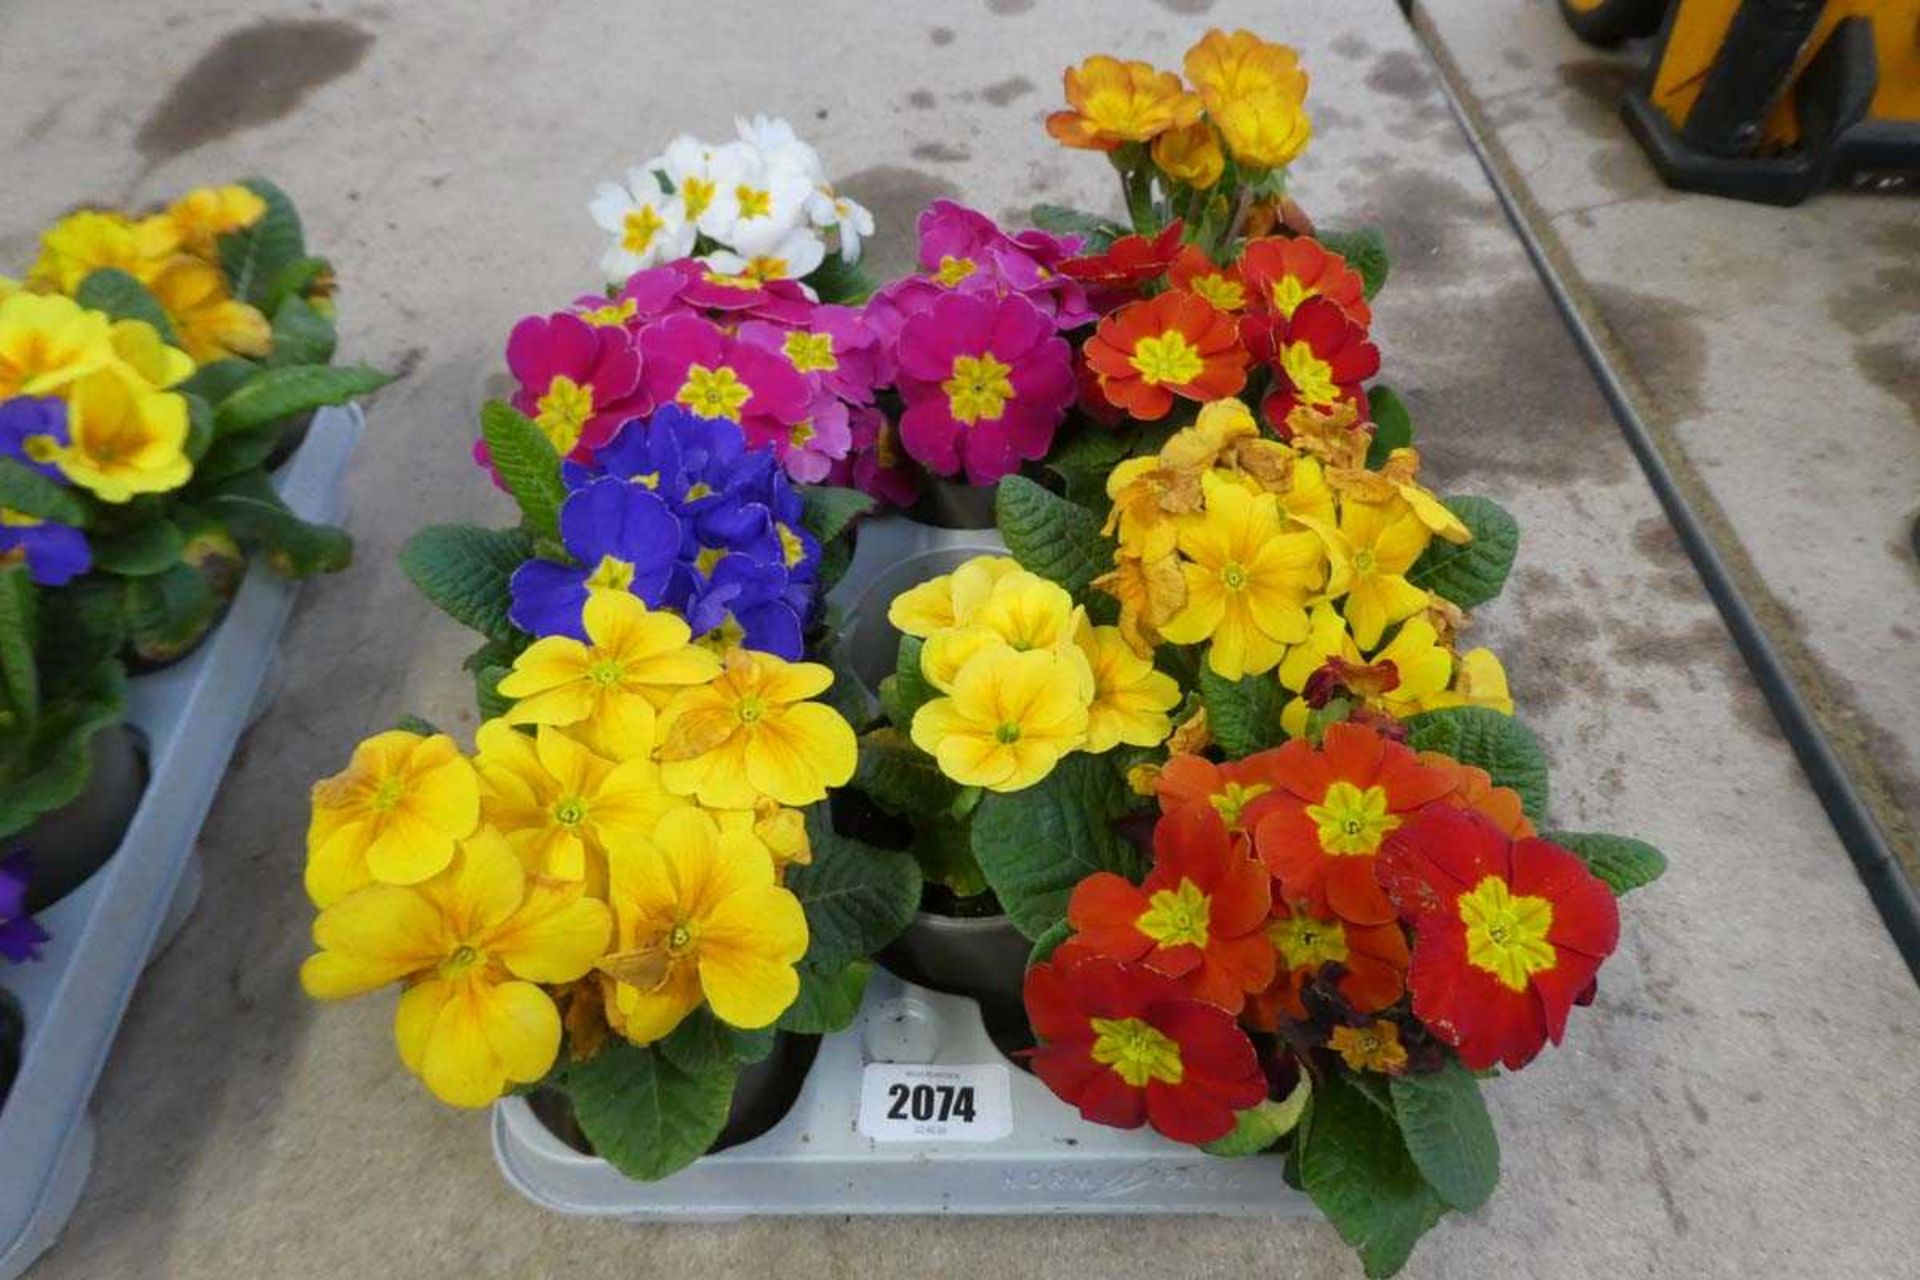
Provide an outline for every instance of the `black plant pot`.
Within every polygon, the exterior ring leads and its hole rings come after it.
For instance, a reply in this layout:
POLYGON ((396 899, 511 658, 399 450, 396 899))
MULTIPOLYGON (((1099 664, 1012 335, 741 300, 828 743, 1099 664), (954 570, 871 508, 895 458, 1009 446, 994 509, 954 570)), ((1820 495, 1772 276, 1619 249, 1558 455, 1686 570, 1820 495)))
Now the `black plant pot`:
POLYGON ((310 410, 293 419, 282 429, 279 437, 263 464, 267 471, 274 471, 286 463, 306 440, 315 417, 315 411, 310 410))
POLYGON ((921 496, 907 514, 913 520, 944 529, 967 530, 993 529, 997 527, 995 506, 998 488, 997 484, 978 486, 930 476, 923 487, 921 496))
POLYGON ((86 786, 76 798, 61 809, 44 814, 14 839, 27 850, 31 871, 26 903, 30 912, 44 911, 84 883, 115 854, 138 806, 148 780, 145 753, 135 732, 123 723, 100 730, 91 741, 92 763, 86 786))
POLYGON ((883 965, 900 978, 920 986, 973 999, 979 1004, 989 1034, 1003 1047, 1031 1042, 1021 992, 1032 945, 1006 915, 970 917, 947 915, 922 910, 900 936, 877 956, 883 965))

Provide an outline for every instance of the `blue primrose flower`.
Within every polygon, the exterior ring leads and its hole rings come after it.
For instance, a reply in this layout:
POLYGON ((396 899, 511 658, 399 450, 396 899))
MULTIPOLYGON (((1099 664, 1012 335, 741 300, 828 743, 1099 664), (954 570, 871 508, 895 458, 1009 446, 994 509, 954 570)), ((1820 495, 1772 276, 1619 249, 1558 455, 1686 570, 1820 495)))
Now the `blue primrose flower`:
POLYGON ((0 567, 25 562, 30 580, 39 585, 52 587, 63 586, 92 567, 90 549, 83 532, 67 525, 43 521, 0 506, 0 567))
POLYGON ((49 940, 50 935, 27 914, 25 907, 30 878, 30 863, 24 851, 16 851, 0 859, 0 956, 16 964, 39 958, 39 947, 49 940))
POLYGON ((521 565, 512 575, 509 617, 515 627, 537 637, 564 635, 585 641, 583 610, 592 589, 628 590, 650 606, 664 604, 682 540, 680 522, 656 493, 621 479, 605 477, 590 480, 566 499, 560 514, 561 541, 576 564, 568 565, 535 558, 521 565))
POLYGON ((56 399, 37 397, 16 397, 0 403, 0 457, 10 457, 49 478, 66 484, 65 477, 51 459, 56 451, 67 444, 70 439, 64 403, 56 399))
POLYGON ((784 567, 737 553, 724 555, 702 579, 686 610, 687 622, 695 634, 773 654, 797 662, 803 655, 803 615, 795 609, 784 567))

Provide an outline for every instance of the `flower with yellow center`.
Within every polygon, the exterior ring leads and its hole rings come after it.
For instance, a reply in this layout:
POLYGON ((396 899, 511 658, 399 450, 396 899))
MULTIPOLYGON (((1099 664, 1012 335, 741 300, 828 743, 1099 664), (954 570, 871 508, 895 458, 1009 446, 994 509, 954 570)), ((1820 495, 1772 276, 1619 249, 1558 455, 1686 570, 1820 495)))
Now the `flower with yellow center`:
POLYGON ((109 503, 125 503, 140 494, 169 492, 185 484, 192 474, 192 464, 185 451, 189 428, 186 400, 177 393, 152 390, 145 381, 116 360, 115 364, 77 380, 67 389, 69 440, 54 460, 69 480, 109 503))
POLYGON ((1083 746, 1088 726, 1088 700, 1082 680, 1085 658, 1048 649, 1019 652, 1002 646, 982 650, 958 672, 949 695, 931 700, 917 710, 910 729, 913 742, 934 757, 944 773, 958 783, 1006 793, 1034 785, 1050 773, 1064 755, 1083 746))
POLYGON ((1328 1047, 1339 1054, 1350 1070, 1376 1072, 1389 1075, 1400 1075, 1408 1065, 1408 1054, 1400 1040, 1397 1026, 1392 1022, 1376 1021, 1358 1027, 1337 1025, 1331 1032, 1328 1047))
POLYGON ((23 395, 49 395, 107 364, 113 358, 109 317, 86 309, 66 297, 21 293, 15 293, 0 301, 0 401, 23 395))
POLYGON ((1085 750, 1098 755, 1121 744, 1148 747, 1164 742, 1172 730, 1170 712, 1179 705, 1183 696, 1177 681, 1156 669, 1150 659, 1136 655, 1116 626, 1087 626, 1083 621, 1077 640, 1092 669, 1094 692, 1088 711, 1085 750))
POLYGON ((1110 151, 1127 142, 1145 142, 1170 129, 1186 127, 1200 118, 1202 99, 1187 90, 1176 73, 1159 71, 1146 62, 1119 60, 1107 55, 1095 55, 1064 72, 1064 90, 1070 109, 1051 114, 1046 121, 1049 134, 1069 147, 1110 151))
POLYGON ((551 378, 546 390, 536 402, 534 420, 558 453, 565 456, 575 448, 595 410, 593 386, 580 383, 562 373, 551 378))
POLYGON ((1209 190, 1219 182, 1224 172, 1225 158, 1213 129, 1206 121, 1200 120, 1188 125, 1162 133, 1153 140, 1151 152, 1154 163, 1166 176, 1195 190, 1209 190))
POLYGON ((776 883, 773 858, 753 834, 724 830, 708 814, 690 808, 663 818, 651 836, 622 845, 610 859, 609 898, 615 921, 612 951, 597 963, 606 981, 606 1012, 610 1023, 631 1042, 647 1045, 665 1036, 704 1002, 723 1023, 749 1029, 771 1026, 792 1003, 800 989, 795 965, 808 948, 808 928, 799 900, 776 883))
POLYGON ((203 260, 181 254, 171 259, 149 282, 150 289, 167 314, 171 325, 182 346, 199 363, 209 363, 232 356, 261 357, 272 350, 272 329, 266 317, 257 309, 232 297, 221 269, 203 260))
POLYGON ((1213 28, 1187 52, 1182 63, 1187 77, 1201 94, 1209 110, 1217 111, 1227 104, 1260 92, 1277 91, 1297 102, 1303 101, 1308 89, 1307 75, 1300 67, 1296 51, 1287 46, 1266 41, 1249 31, 1239 30, 1230 33, 1213 28))
POLYGON ((772 858, 777 872, 790 865, 805 865, 811 862, 811 843, 802 811, 780 805, 770 800, 762 799, 750 810, 707 810, 719 824, 723 832, 751 834, 763 844, 772 858))
POLYGON ((797 330, 787 334, 783 341, 782 349, 788 360, 799 373, 832 372, 840 367, 835 354, 833 336, 828 333, 813 333, 797 330))
POLYGON ((889 604, 888 621, 904 634, 925 638, 943 629, 971 624, 978 610, 990 599, 996 583, 1008 575, 1027 572, 1013 558, 1006 556, 977 556, 963 563, 950 574, 940 576, 919 584, 899 594, 889 604))
POLYGON ((738 423, 741 419, 743 408, 752 397, 752 390, 729 365, 711 369, 695 362, 689 366, 685 381, 675 397, 677 402, 686 406, 697 416, 709 418, 723 418, 738 423))
POLYGON ((317 952, 301 966, 301 986, 314 999, 347 999, 399 981, 407 984, 395 1016, 395 1034, 402 1061, 442 1102, 465 1107, 486 1106, 512 1085, 539 1080, 550 1069, 560 1046, 561 1022, 552 999, 541 987, 574 981, 589 972, 611 936, 611 917, 607 905, 583 895, 583 888, 528 876, 499 832, 483 828, 463 842, 451 864, 431 879, 412 885, 371 884, 323 908, 313 926, 317 952))
MULTIPOLYGON (((1377 470, 1367 469, 1361 459, 1343 465, 1329 460, 1328 480, 1339 492, 1370 502, 1390 504, 1396 497, 1403 500, 1430 531, 1450 542, 1464 545, 1472 540, 1472 532, 1439 498, 1417 483, 1420 457, 1415 449, 1408 447, 1392 450, 1386 462, 1377 470)), ((1349 433, 1357 441, 1365 441, 1365 434, 1349 433)))
POLYGON ((1512 991, 1526 991, 1533 974, 1554 968, 1556 961, 1555 949, 1548 939, 1553 927, 1553 903, 1545 897, 1513 894, 1508 881, 1496 875, 1488 875, 1471 891, 1460 896, 1457 905, 1459 918, 1465 926, 1466 956, 1468 962, 1493 974, 1500 983, 1512 991))
POLYGON ((251 227, 267 212, 267 202, 247 187, 236 184, 192 189, 173 203, 166 214, 184 250, 211 260, 216 253, 218 237, 251 227))
POLYGON ((1258 88, 1208 109, 1228 151, 1244 170, 1259 171, 1277 168, 1289 163, 1305 149, 1311 137, 1311 123, 1299 100, 1279 88, 1258 88))
POLYGON ((1386 626, 1413 616, 1427 606, 1428 593, 1412 585, 1405 576, 1431 540, 1431 532, 1410 506, 1401 501, 1383 504, 1349 500, 1341 504, 1337 535, 1326 540, 1331 566, 1326 594, 1331 598, 1346 596, 1342 610, 1351 625, 1355 641, 1364 651, 1377 645, 1386 626))
POLYGON ((658 766, 643 757, 614 765, 557 729, 542 725, 533 737, 496 718, 483 723, 475 737, 482 821, 500 830, 531 873, 559 880, 585 880, 595 893, 603 886, 608 849, 650 831, 660 816, 687 803, 661 788, 658 766))
POLYGON ((1306 601, 1325 579, 1325 561, 1320 538, 1309 530, 1287 530, 1277 501, 1271 494, 1255 494, 1210 472, 1205 479, 1206 512, 1183 527, 1178 538, 1188 595, 1184 609, 1160 628, 1163 637, 1180 644, 1209 642, 1208 663, 1214 672, 1230 680, 1269 671, 1277 664, 1286 646, 1307 638, 1306 601))
POLYGON ((1382 693, 1372 705, 1398 718, 1404 718, 1426 708, 1430 700, 1448 687, 1454 665, 1453 654, 1440 644, 1432 623, 1424 615, 1405 621, 1391 640, 1368 660, 1375 665, 1392 663, 1399 677, 1395 687, 1382 693))
POLYGON ((1121 609, 1117 625, 1122 636, 1136 653, 1148 657, 1160 641, 1160 628, 1181 612, 1187 603, 1187 587, 1179 556, 1172 552, 1150 559, 1136 555, 1123 546, 1116 552, 1113 570, 1095 579, 1091 585, 1117 600, 1121 609))
POLYGON ((1374 855, 1385 837, 1401 824, 1401 818, 1390 811, 1385 787, 1374 786, 1363 789, 1344 779, 1329 784, 1320 803, 1306 805, 1306 815, 1316 826, 1321 848, 1330 856, 1374 855))
POLYGON ((415 883, 440 873, 453 858, 455 842, 471 834, 479 820, 479 785, 474 767, 446 734, 424 736, 397 730, 375 735, 356 746, 346 770, 313 784, 304 881, 311 900, 323 907, 372 882, 415 883))
POLYGON ((120 213, 82 209, 59 220, 43 233, 40 254, 29 272, 28 281, 35 289, 72 295, 94 271, 109 268, 124 271, 143 283, 149 282, 181 247, 179 233, 171 219, 163 215, 134 222, 120 213))
POLYGON ((810 699, 826 691, 834 681, 831 669, 817 664, 787 662, 771 654, 737 648, 726 652, 722 672, 710 683, 680 691, 663 710, 657 733, 663 781, 674 794, 696 796, 702 805, 718 808, 751 808, 763 798, 788 806, 803 806, 824 798, 828 788, 842 785, 851 777, 858 751, 853 729, 837 711, 810 699))
POLYGON ((1094 1036, 1089 1055, 1093 1061, 1109 1067, 1128 1085, 1134 1088, 1144 1088, 1151 1083, 1178 1085, 1184 1078, 1184 1066, 1179 1047, 1170 1037, 1140 1018, 1113 1019, 1093 1017, 1089 1024, 1094 1036))
POLYGON ((978 265, 972 258, 942 255, 937 269, 933 274, 933 278, 940 284, 948 288, 953 288, 973 275, 978 269, 978 265))
POLYGON ((621 590, 592 592, 583 610, 586 643, 564 636, 548 636, 536 641, 514 661, 513 669, 498 684, 502 696, 517 700, 504 717, 511 724, 565 727, 595 752, 617 762, 648 756, 655 745, 657 712, 680 689, 710 682, 722 669, 713 653, 692 644, 689 626, 672 612, 650 610, 637 597, 621 590))
POLYGON ((958 355, 953 358, 950 377, 942 383, 942 390, 947 395, 950 415, 958 422, 970 426, 981 420, 995 421, 1004 414, 1006 403, 1016 395, 1011 378, 1012 367, 989 354, 958 355))

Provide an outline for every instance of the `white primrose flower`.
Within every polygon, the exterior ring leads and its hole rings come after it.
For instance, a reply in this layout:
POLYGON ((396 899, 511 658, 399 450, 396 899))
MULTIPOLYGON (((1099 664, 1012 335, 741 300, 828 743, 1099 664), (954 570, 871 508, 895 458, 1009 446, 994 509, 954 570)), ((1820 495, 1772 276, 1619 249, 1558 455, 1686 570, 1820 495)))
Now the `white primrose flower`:
POLYGON ((743 146, 737 156, 720 156, 714 169, 721 182, 699 230, 739 255, 751 256, 772 250, 805 220, 807 202, 814 188, 807 177, 786 166, 772 167, 758 152, 743 146))
POLYGON ((751 152, 740 143, 708 144, 684 133, 672 140, 661 156, 650 162, 649 167, 662 172, 682 200, 687 222, 709 237, 718 238, 717 231, 729 225, 717 203, 720 190, 731 185, 733 177, 743 170, 751 152))
POLYGON ((820 183, 809 198, 807 212, 813 226, 823 230, 837 227, 839 235, 838 246, 841 257, 850 265, 858 262, 862 251, 863 238, 872 236, 876 224, 871 212, 854 200, 837 194, 830 183, 820 183))
POLYGON ((757 114, 750 119, 735 117, 736 132, 742 143, 759 153, 771 169, 788 169, 807 178, 811 184, 818 185, 825 180, 825 169, 818 154, 813 147, 798 138, 790 123, 783 119, 757 114))
POLYGON ((716 272, 762 281, 781 279, 800 279, 820 267, 826 252, 824 241, 816 232, 802 226, 793 228, 779 243, 750 256, 723 250, 708 255, 703 261, 716 272))
POLYGON ((652 265, 686 255, 693 246, 695 230, 687 220, 681 198, 669 192, 651 168, 636 168, 629 173, 625 183, 601 183, 588 207, 594 222, 615 237, 600 262, 609 280, 616 283, 652 265))

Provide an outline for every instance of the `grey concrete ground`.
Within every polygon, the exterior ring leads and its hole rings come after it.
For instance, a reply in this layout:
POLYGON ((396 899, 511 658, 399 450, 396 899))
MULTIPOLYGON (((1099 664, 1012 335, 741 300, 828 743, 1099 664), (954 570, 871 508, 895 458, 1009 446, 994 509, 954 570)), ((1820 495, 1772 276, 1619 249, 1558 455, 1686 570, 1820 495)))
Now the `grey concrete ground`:
POLYGON ((1785 209, 1674 192, 1663 184, 1618 117, 1619 100, 1645 55, 1598 52, 1576 40, 1547 0, 1418 0, 1419 20, 1453 70, 1462 96, 1527 205, 1531 221, 1630 383, 1639 407, 1761 616, 1917 885, 1920 872, 1920 569, 1910 531, 1920 507, 1920 199, 1829 193, 1799 208, 1785 209))
MULTIPOLYGON (((1376 308, 1389 379, 1407 391, 1437 481, 1508 502, 1527 530, 1521 570, 1474 635, 1508 655, 1517 697, 1553 753, 1557 817, 1569 827, 1631 830, 1669 850, 1673 874, 1627 904, 1625 942, 1564 1048, 1489 1091, 1505 1145, 1505 1182, 1488 1209, 1444 1224, 1416 1254, 1410 1276, 1909 1276, 1920 1273, 1912 1190, 1920 1173, 1920 993, 1899 961, 1450 119, 1421 50, 1389 0, 765 5, 495 3, 472 15, 435 6, 120 5, 84 24, 59 0, 14 0, 0 42, 1 225, 7 262, 28 253, 27 231, 76 199, 148 198, 235 172, 271 172, 295 193, 341 272, 349 354, 408 370, 379 400, 353 472, 356 567, 307 591, 287 642, 291 683, 241 752, 205 833, 209 883, 199 917, 147 976, 102 1082, 100 1163, 70 1231, 35 1280, 111 1277, 1187 1275, 1359 1275, 1325 1225, 1202 1220, 814 1221, 650 1229, 552 1218, 515 1199, 492 1168, 484 1118, 436 1107, 394 1061, 385 1000, 315 1009, 294 984, 308 916, 299 888, 304 787, 402 709, 471 727, 459 659, 470 639, 412 594, 393 558, 419 522, 505 514, 464 458, 475 406, 513 320, 592 284, 597 240, 582 207, 592 184, 680 128, 718 134, 737 108, 791 116, 880 218, 897 266, 918 204, 956 189, 995 213, 1040 199, 1109 203, 1102 162, 1055 149, 1039 128, 1062 66, 1097 48, 1170 63, 1206 22, 1252 25, 1303 47, 1319 133, 1295 189, 1326 222, 1380 221, 1398 256, 1394 280, 1376 308), (277 49, 278 71, 312 81, 273 117, 191 69, 202 54, 240 31, 277 49), (330 24, 274 44, 285 17, 330 24)), ((1775 362, 1756 373, 1787 395, 1806 376, 1775 362)))

